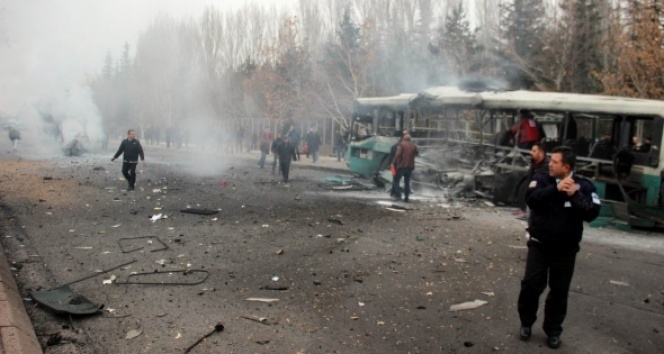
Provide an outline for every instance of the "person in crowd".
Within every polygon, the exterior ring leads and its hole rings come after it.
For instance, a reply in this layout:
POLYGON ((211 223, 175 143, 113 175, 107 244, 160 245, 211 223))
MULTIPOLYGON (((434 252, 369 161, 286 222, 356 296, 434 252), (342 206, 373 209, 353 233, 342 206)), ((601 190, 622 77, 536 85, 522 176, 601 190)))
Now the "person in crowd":
MULTIPOLYGON (((271 151, 273 155, 272 172, 274 175, 279 161, 278 156, 277 147, 281 144, 283 140, 283 136, 281 132, 278 132, 277 135, 276 139, 273 140, 271 147, 271 151)), ((279 166, 279 171, 281 171, 281 169, 279 166)))
POLYGON ((518 311, 521 324, 519 335, 522 340, 528 340, 531 336, 532 326, 536 320, 540 296, 548 285, 550 289, 545 302, 543 329, 547 336, 547 345, 556 350, 561 344, 562 324, 566 316, 568 304, 568 294, 574 270, 576 255, 580 249, 579 245, 582 238, 583 222, 590 222, 599 215, 601 204, 594 185, 591 181, 574 173, 576 157, 570 147, 561 146, 553 149, 549 164, 549 173, 538 173, 533 176, 526 194, 526 202, 531 211, 528 231, 530 236, 524 276, 521 282, 521 288, 518 299, 518 311))
POLYGON ((306 140, 308 148, 308 152, 312 158, 312 162, 315 163, 318 161, 318 154, 321 143, 322 143, 320 134, 318 132, 316 127, 313 127, 307 135, 306 140))
POLYGON ((136 173, 136 169, 139 157, 145 165, 144 153, 143 149, 139 141, 137 140, 135 131, 130 129, 127 133, 127 138, 122 141, 116 153, 110 161, 115 161, 123 153, 123 160, 122 173, 127 181, 128 183, 127 191, 132 191, 135 189, 136 173))
POLYGON ((265 128, 261 135, 260 141, 260 145, 259 147, 261 155, 259 160, 258 165, 263 170, 266 157, 270 151, 270 145, 272 142, 272 134, 269 129, 270 128, 265 128))
POLYGON ((396 169, 396 179, 394 184, 395 192, 394 200, 401 201, 401 192, 400 181, 403 176, 404 179, 404 201, 409 203, 409 196, 411 192, 410 182, 413 171, 415 167, 415 157, 420 154, 416 145, 412 143, 410 135, 406 134, 403 137, 397 148, 394 158, 392 162, 392 167, 396 169))
MULTIPOLYGON (((532 180, 533 176, 538 173, 548 173, 548 161, 546 153, 546 148, 542 142, 538 142, 533 145, 530 152, 531 156, 530 166, 527 177, 528 182, 532 180)), ((517 219, 527 220, 527 215, 526 211, 527 207, 525 201, 525 191, 528 189, 523 189, 523 194, 520 193, 519 198, 519 210, 514 214, 517 219)))
POLYGON ((10 140, 12 144, 12 148, 11 150, 12 152, 16 152, 18 147, 18 141, 21 140, 21 136, 20 132, 17 128, 13 126, 9 128, 8 135, 10 140))
POLYGON ((290 125, 289 132, 288 130, 287 136, 289 139, 291 143, 295 148, 298 162, 300 159, 299 145, 301 139, 300 132, 296 129, 294 125, 290 125))
POLYGON ((530 150, 534 143, 540 141, 544 136, 544 132, 540 124, 534 119, 534 115, 528 110, 520 110, 520 121, 511 128, 511 133, 514 135, 518 135, 518 141, 517 146, 521 149, 530 150))
POLYGON ((282 140, 277 146, 276 150, 279 160, 279 164, 280 168, 283 178, 283 182, 285 183, 289 182, 289 171, 290 165, 292 160, 296 160, 297 158, 294 145, 290 141, 287 135, 282 140))
POLYGON ((337 158, 337 161, 342 161, 340 160, 344 157, 345 149, 345 138, 343 133, 341 129, 339 131, 335 133, 334 142, 334 146, 335 154, 337 158))

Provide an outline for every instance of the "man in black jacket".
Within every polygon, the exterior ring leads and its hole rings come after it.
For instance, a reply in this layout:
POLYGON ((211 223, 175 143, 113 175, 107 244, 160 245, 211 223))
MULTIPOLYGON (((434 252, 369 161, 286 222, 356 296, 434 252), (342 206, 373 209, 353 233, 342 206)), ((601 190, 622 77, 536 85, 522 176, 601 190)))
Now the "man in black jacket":
POLYGON ((289 182, 289 168, 292 160, 297 160, 297 157, 295 147, 290 141, 289 137, 287 135, 278 145, 276 149, 279 159, 279 164, 283 177, 283 182, 289 182))
POLYGON ((136 168, 137 167, 139 155, 142 162, 145 164, 144 153, 140 143, 136 138, 135 130, 128 130, 127 139, 123 140, 111 161, 115 161, 123 153, 123 163, 122 172, 128 183, 128 187, 127 190, 134 190, 136 177, 136 168))
POLYGON ((562 332, 562 324, 566 316, 568 293, 574 270, 575 261, 582 235, 584 221, 589 222, 598 217, 601 206, 595 187, 591 181, 573 173, 576 157, 569 147, 558 147, 553 150, 549 164, 549 173, 539 173, 533 176, 526 194, 526 201, 531 211, 529 226, 530 237, 524 278, 521 282, 521 289, 518 300, 518 310, 521 322, 520 336, 521 340, 529 340, 531 333, 531 327, 536 319, 540 295, 548 284, 550 288, 545 304, 543 328, 548 337, 547 343, 550 348, 556 349, 561 345, 560 336, 562 332))

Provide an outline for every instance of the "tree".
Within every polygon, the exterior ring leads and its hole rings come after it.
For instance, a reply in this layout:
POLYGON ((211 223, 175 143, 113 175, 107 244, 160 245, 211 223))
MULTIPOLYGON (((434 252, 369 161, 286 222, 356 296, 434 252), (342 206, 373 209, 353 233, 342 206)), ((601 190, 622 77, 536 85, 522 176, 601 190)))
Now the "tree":
POLYGON ((661 0, 631 0, 626 2, 626 25, 623 31, 609 43, 610 48, 617 52, 617 56, 600 76, 605 92, 609 94, 622 95, 632 97, 654 99, 664 99, 664 65, 664 48, 663 12, 664 6, 661 0))
POLYGON ((532 88, 539 83, 538 72, 547 65, 548 58, 541 54, 544 47, 543 40, 546 36, 545 15, 543 0, 515 0, 509 3, 502 3, 500 7, 501 16, 500 37, 500 47, 497 54, 506 60, 503 69, 505 77, 514 88, 532 88))

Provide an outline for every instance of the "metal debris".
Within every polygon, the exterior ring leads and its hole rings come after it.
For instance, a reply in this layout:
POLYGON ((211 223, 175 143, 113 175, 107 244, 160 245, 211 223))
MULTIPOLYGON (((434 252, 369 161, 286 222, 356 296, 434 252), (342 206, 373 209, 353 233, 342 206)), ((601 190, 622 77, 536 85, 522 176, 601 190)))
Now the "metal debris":
POLYGON ((184 352, 184 354, 186 354, 190 352, 193 348, 199 344, 208 337, 217 332, 222 332, 225 328, 223 324, 221 323, 217 323, 214 327, 214 329, 200 338, 194 343, 187 348, 184 352))
POLYGON ((453 312, 459 311, 475 309, 480 307, 488 303, 487 301, 479 300, 473 300, 475 301, 466 302, 458 304, 453 305, 450 307, 450 311, 455 311, 453 312))
POLYGON ((143 333, 143 331, 141 330, 130 330, 126 335, 125 339, 132 339, 137 337, 143 333))

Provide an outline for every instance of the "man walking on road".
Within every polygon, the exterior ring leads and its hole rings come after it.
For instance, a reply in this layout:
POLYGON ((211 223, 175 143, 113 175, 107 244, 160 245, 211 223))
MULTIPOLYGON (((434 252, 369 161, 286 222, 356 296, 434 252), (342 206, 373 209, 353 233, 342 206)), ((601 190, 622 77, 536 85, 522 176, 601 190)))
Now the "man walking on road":
POLYGON ((289 168, 292 160, 294 160, 297 158, 294 145, 290 141, 289 137, 285 137, 279 144, 276 149, 279 159, 279 163, 280 167, 283 177, 283 182, 286 183, 289 181, 289 168))
POLYGON ((308 148, 308 152, 312 157, 312 163, 316 163, 318 159, 318 151, 320 147, 321 143, 321 137, 317 130, 316 126, 309 131, 306 137, 306 141, 308 148))
POLYGON ((299 145, 300 143, 300 134, 298 130, 296 130, 295 126, 291 125, 287 134, 287 136, 294 147, 296 152, 298 162, 300 159, 299 145))
POLYGON ((140 143, 136 138, 135 130, 128 130, 127 135, 127 139, 123 140, 111 161, 115 161, 123 153, 123 163, 122 172, 128 183, 128 190, 130 191, 135 189, 136 171, 139 155, 142 162, 145 164, 144 153, 140 143))
POLYGON ((518 300, 518 310, 521 322, 520 335, 521 340, 528 340, 531 335, 531 328, 536 320, 540 296, 548 284, 550 289, 545 303, 543 329, 548 337, 547 344, 550 348, 557 349, 561 344, 562 324, 566 316, 567 309, 568 293, 574 270, 576 255, 580 248, 579 244, 582 238, 583 222, 590 222, 598 216, 601 206, 595 187, 589 179, 573 174, 576 157, 569 147, 558 147, 553 150, 549 164, 549 173, 539 173, 533 176, 526 194, 526 202, 531 211, 528 230, 530 234, 525 272, 518 300))
POLYGON ((419 155, 418 147, 412 143, 410 135, 407 134, 403 136, 402 140, 397 147, 395 155, 391 165, 396 169, 396 177, 394 180, 394 199, 401 201, 401 192, 400 181, 403 176, 404 179, 404 201, 409 203, 409 196, 411 193, 410 185, 412 173, 415 167, 415 157, 419 155))

